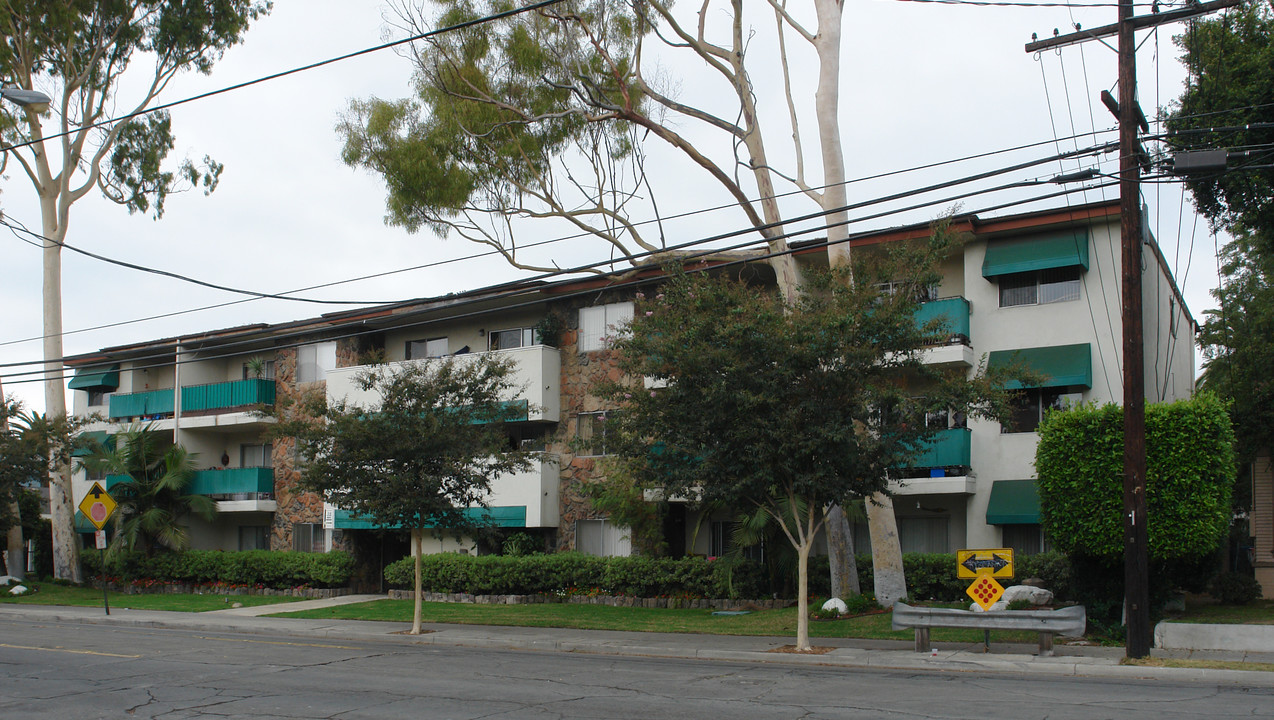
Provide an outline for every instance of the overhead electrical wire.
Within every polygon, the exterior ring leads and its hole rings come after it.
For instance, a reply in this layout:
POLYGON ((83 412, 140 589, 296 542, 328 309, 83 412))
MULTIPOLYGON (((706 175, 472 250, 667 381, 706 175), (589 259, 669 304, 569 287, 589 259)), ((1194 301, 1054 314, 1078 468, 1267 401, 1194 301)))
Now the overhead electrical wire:
MULTIPOLYGON (((1049 184, 1049 181, 1018 181, 993 188, 975 190, 826 225, 788 232, 769 239, 752 238, 727 247, 713 246, 676 259, 687 264, 700 257, 743 249, 775 239, 785 239, 823 232, 829 227, 844 226, 934 206, 946 206, 964 199, 1016 187, 1049 184)), ((277 350, 311 343, 316 329, 312 326, 288 333, 217 344, 217 350, 233 350, 220 355, 203 357, 199 360, 219 359, 240 354, 235 348, 258 346, 266 341, 277 350), (295 338, 310 338, 305 341, 292 343, 282 342, 295 338)), ((512 290, 467 298, 448 305, 448 310, 484 303, 526 292, 537 278, 518 281, 512 290)), ((1065 188, 1056 192, 1009 202, 971 212, 989 212, 1041 201, 1077 192, 1083 192, 1083 188, 1065 188)), ((684 243, 664 252, 671 252, 746 234, 750 234, 756 229, 751 227, 684 243)), ((811 249, 804 247, 756 255, 734 262, 721 263, 715 266, 757 262, 784 254, 791 254, 811 249)), ((133 369, 169 366, 174 362, 170 352, 133 357, 131 361, 160 360, 152 366, 137 366, 133 369)), ((551 276, 576 273, 593 266, 609 264, 608 260, 545 274, 551 276)), ((462 314, 449 313, 445 319, 449 321, 491 313, 489 307, 462 314)), ((647 278, 611 283, 606 290, 651 282, 647 278)), ((800 218, 786 220, 788 224, 847 210, 836 208, 800 218)), ((597 287, 575 293, 555 295, 555 299, 564 299, 601 292, 597 287)), ((543 304, 543 297, 517 305, 503 306, 501 311, 543 304)), ((46 377, 6 380, 11 384, 44 382, 46 377)), ((363 326, 362 318, 347 323, 330 326, 322 330, 340 329, 345 326, 363 326)), ((9 374, 7 378, 46 374, 44 369, 9 374)), ((407 324, 396 327, 406 328, 437 323, 437 318, 407 324)), ((22 363, 4 363, 0 367, 30 366, 47 362, 42 360, 22 363)), ((345 335, 325 336, 324 340, 343 339, 360 335, 363 330, 345 335)), ((849 239, 815 244, 813 248, 824 247, 854 240, 849 239)), ((67 358, 60 358, 53 362, 64 362, 67 358)), ((659 253, 642 253, 646 256, 659 253)), ((1052 157, 1042 162, 1052 162, 1052 157)), ((865 206, 873 203, 860 203, 865 206)))
MULTIPOLYGON (((845 185, 875 180, 1001 154, 1039 147, 1057 141, 1045 140, 1004 149, 984 152, 843 181, 845 185)), ((484 252, 361 276, 297 289, 276 294, 280 296, 288 296, 294 293, 382 277, 390 275, 497 255, 500 251, 492 250, 484 252)), ((191 309, 167 313, 131 320, 116 322, 64 332, 62 336, 111 328, 205 310, 219 308, 250 301, 246 300, 236 300, 191 309)), ((657 219, 641 221, 633 224, 639 226, 656 222, 680 219, 710 212, 737 207, 737 203, 726 203, 718 206, 699 209, 657 219)), ((585 232, 522 245, 523 249, 542 246, 550 244, 590 236, 585 232)), ((0 347, 45 339, 45 335, 0 342, 0 347)), ((778 199, 804 194, 805 190, 794 190, 771 197, 778 199)), ((274 294, 245 291, 249 294, 256 295, 255 299, 274 297, 274 294)), ((346 304, 388 304, 390 303, 370 301, 351 301, 346 304)), ((826 185, 812 189, 825 189, 826 185)))

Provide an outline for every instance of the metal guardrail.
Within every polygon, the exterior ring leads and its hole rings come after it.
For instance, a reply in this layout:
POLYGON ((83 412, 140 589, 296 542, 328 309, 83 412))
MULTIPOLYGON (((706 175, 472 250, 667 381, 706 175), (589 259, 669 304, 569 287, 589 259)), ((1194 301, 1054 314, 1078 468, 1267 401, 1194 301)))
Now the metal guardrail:
POLYGON ((988 630, 1018 630, 1039 632, 1040 655, 1046 656, 1053 655, 1053 635, 1082 636, 1086 628, 1086 610, 1082 605, 1055 610, 1023 610, 976 612, 959 609, 915 607, 900 602, 893 605, 892 626, 895 630, 913 628, 916 633, 916 652, 930 652, 929 629, 933 627, 943 627, 988 630))

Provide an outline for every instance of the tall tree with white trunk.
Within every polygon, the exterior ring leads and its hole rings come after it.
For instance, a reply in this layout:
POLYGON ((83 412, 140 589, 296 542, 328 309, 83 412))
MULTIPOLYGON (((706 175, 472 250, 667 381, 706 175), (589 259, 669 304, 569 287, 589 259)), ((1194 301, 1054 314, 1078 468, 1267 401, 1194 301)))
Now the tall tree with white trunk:
MULTIPOLYGON (((164 166, 174 141, 168 112, 152 112, 172 79, 187 69, 207 74, 226 49, 240 42, 250 23, 270 11, 271 0, 207 0, 201 3, 167 0, 6 0, 0 4, 0 77, 24 89, 42 92, 52 100, 48 107, 0 103, 0 135, 7 146, 0 164, 1 172, 12 162, 29 181, 39 201, 43 256, 43 346, 46 412, 52 419, 65 414, 66 400, 63 373, 61 254, 74 204, 94 191, 134 212, 150 212, 160 218, 168 194, 197 186, 210 193, 215 187, 222 167, 206 156, 200 164, 185 159, 176 168, 164 166)), ((82 580, 74 534, 69 461, 51 468, 50 487, 55 577, 76 581, 82 580)))
MULTIPOLYGON (((517 268, 555 270, 558 263, 531 258, 517 234, 524 220, 556 221, 560 228, 593 235, 613 258, 637 264, 666 250, 660 222, 652 233, 640 221, 660 214, 647 173, 648 149, 658 142, 685 163, 686 174, 700 173, 725 192, 765 244, 783 296, 790 305, 799 298, 801 280, 786 239, 785 224, 796 206, 779 202, 780 189, 796 189, 826 214, 830 265, 848 265, 846 191, 838 105, 843 0, 702 1, 692 12, 662 0, 568 0, 493 23, 436 35, 410 49, 416 95, 403 100, 355 100, 338 128, 345 138, 344 160, 382 176, 387 186, 387 222, 415 231, 425 227, 442 236, 453 234, 496 250, 517 268), (792 69, 807 64, 811 52, 819 70, 812 103, 792 69), (694 72, 711 90, 683 98, 679 76, 694 72), (764 108, 785 106, 787 118, 770 126, 764 108), (756 82, 753 72, 781 72, 782 82, 756 82), (811 139, 802 120, 812 112, 818 130, 811 139)), ((400 1, 395 7, 402 32, 413 34, 481 18, 508 8, 495 0, 400 1)), ((889 498, 880 494, 870 508, 878 597, 887 603, 906 593, 889 498)), ((849 541, 844 517, 834 511, 830 542, 843 550, 849 541)))

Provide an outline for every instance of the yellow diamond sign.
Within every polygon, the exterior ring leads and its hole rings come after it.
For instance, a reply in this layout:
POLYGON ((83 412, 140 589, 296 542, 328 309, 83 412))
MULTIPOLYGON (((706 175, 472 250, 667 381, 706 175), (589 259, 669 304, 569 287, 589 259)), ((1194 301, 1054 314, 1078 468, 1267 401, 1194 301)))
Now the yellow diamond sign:
POLYGON ((102 530, 118 505, 114 500, 99 483, 94 482, 88 493, 77 507, 84 515, 98 530, 102 530))
POLYGON ((966 592, 985 612, 1004 594, 1004 587, 989 575, 983 575, 972 583, 966 592))

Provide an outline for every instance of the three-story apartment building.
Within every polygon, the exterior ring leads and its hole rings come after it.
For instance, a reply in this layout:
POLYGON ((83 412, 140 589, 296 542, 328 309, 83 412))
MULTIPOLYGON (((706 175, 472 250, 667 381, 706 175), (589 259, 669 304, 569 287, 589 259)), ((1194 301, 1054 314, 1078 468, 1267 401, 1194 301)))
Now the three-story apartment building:
MULTIPOLYGON (((507 401, 524 415, 510 425, 510 442, 546 450, 546 459, 532 470, 496 481, 489 501, 497 526, 533 533, 549 547, 601 554, 628 554, 628 533, 592 510, 583 488, 602 471, 598 460, 606 455, 604 405, 589 389, 619 373, 606 341, 632 316, 632 298, 640 286, 658 284, 654 268, 644 274, 506 285, 456 295, 337 313, 292 323, 249 326, 117 347, 72 358, 75 414, 99 413, 104 420, 88 429, 104 439, 133 423, 150 423, 199 456, 194 491, 217 498, 222 513, 212 525, 191 520, 195 546, 228 550, 262 548, 319 551, 338 548, 397 557, 406 551, 362 520, 298 488, 297 460, 289 439, 266 439, 271 420, 255 411, 289 401, 306 388, 322 387, 330 398, 365 399, 353 379, 367 364, 429 362, 437 358, 490 352, 507 354, 515 360, 520 391, 507 401)), ((956 217, 951 226, 969 239, 943 262, 942 280, 920 308, 920 320, 943 315, 951 331, 945 342, 926 350, 927 361, 973 374, 986 364, 1025 363, 1045 379, 1036 387, 1023 388, 1012 424, 970 420, 950 412, 929 417, 942 431, 914 467, 898 469, 891 483, 904 551, 950 551, 962 547, 1013 546, 1030 553, 1043 547, 1034 477, 1035 428, 1046 410, 1076 402, 1119 402, 1123 394, 1119 272, 1119 207, 1114 201, 996 218, 956 217)), ((1145 383, 1148 402, 1170 401, 1191 394, 1195 325, 1156 242, 1147 235, 1144 289, 1145 383)), ((720 554, 728 542, 728 516, 698 519, 690 508, 674 502, 666 510, 670 551, 720 554)), ((927 235, 928 225, 857 235, 850 244, 858 252, 927 235)), ((796 249, 802 264, 826 264, 826 249, 815 243, 796 249)), ((431 549, 474 549, 476 541, 439 541, 431 549)), ((86 491, 89 477, 77 474, 76 500, 86 491)), ((763 280, 769 268, 756 262, 754 274, 763 280)))

